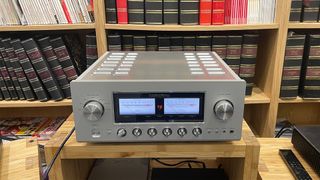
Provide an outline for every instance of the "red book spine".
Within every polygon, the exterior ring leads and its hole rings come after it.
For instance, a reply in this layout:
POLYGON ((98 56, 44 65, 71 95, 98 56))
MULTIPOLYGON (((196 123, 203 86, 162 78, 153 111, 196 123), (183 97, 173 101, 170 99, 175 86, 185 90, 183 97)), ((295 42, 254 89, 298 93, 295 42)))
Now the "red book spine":
POLYGON ((215 25, 220 25, 225 23, 225 0, 213 0, 212 5, 212 24, 215 25))
POLYGON ((211 21, 212 17, 211 18, 212 12, 212 0, 200 0, 200 25, 211 25, 211 21))
POLYGON ((60 3, 61 1, 61 5, 65 14, 67 20, 69 24, 72 24, 72 22, 69 11, 68 10, 66 5, 65 0, 61 0, 60 3))
POLYGON ((128 24, 128 19, 127 4, 127 0, 116 0, 117 11, 118 23, 119 24, 128 24))
POLYGON ((225 24, 230 24, 231 9, 231 1, 233 0, 225 0, 225 24))
POLYGON ((247 19, 248 5, 248 0, 244 0, 244 4, 243 11, 244 9, 243 14, 243 24, 247 24, 247 19))

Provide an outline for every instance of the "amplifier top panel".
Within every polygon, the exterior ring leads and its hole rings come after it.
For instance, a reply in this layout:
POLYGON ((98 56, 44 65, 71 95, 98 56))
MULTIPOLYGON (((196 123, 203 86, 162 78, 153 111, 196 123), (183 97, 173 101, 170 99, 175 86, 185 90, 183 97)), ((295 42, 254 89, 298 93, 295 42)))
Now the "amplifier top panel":
POLYGON ((123 81, 134 80, 239 80, 239 78, 223 61, 215 52, 109 52, 102 57, 84 73, 77 80, 114 80, 118 81, 125 80, 123 81))

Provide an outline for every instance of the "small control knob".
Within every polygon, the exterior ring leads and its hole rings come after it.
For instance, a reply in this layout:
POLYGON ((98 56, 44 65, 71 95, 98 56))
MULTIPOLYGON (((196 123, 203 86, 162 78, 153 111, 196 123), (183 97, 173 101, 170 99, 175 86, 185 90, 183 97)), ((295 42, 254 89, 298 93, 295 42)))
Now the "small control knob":
POLYGON ((192 132, 194 136, 198 137, 199 136, 202 134, 202 130, 199 128, 194 128, 192 132))
POLYGON ((152 137, 156 135, 157 134, 157 130, 154 128, 150 128, 149 130, 148 128, 148 132, 147 130, 148 135, 152 137))
POLYGON ((83 110, 84 116, 90 121, 98 121, 102 116, 104 112, 104 109, 102 104, 97 101, 90 101, 84 105, 83 110))
POLYGON ((168 137, 169 136, 172 134, 172 130, 169 128, 164 128, 162 132, 164 136, 168 137))
POLYGON ((177 132, 179 136, 183 137, 184 136, 187 134, 187 129, 185 128, 179 128, 177 132))
POLYGON ((217 102, 214 108, 214 112, 218 119, 225 121, 229 119, 233 116, 234 109, 233 105, 230 101, 226 100, 222 100, 218 102, 217 102))
POLYGON ((121 128, 122 129, 118 129, 117 134, 118 137, 122 137, 126 136, 127 133, 125 129, 121 128))
POLYGON ((142 134, 142 130, 140 128, 137 128, 133 129, 132 133, 134 136, 138 137, 142 134))

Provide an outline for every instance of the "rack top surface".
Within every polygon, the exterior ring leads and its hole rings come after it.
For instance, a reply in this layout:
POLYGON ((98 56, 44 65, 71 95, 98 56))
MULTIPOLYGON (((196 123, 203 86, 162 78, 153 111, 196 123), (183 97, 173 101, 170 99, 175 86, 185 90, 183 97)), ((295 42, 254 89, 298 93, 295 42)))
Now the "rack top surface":
POLYGON ((109 52, 98 59, 96 63, 89 68, 79 79, 84 80, 117 80, 115 81, 124 80, 240 80, 238 76, 230 69, 216 53, 212 52, 109 52))

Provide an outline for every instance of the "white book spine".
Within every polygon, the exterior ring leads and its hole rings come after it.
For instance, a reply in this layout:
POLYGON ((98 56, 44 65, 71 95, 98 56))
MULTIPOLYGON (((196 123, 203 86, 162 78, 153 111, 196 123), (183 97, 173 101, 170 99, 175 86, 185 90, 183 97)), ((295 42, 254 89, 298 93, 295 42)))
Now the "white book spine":
POLYGON ((84 23, 84 21, 85 23, 84 18, 80 9, 79 4, 77 1, 78 0, 71 0, 73 6, 75 11, 75 15, 76 15, 80 23, 84 23))
POLYGON ((52 0, 47 0, 47 2, 49 6, 49 8, 52 12, 53 20, 54 24, 58 24, 60 22, 57 15, 57 12, 54 5, 53 4, 52 0))
POLYGON ((90 17, 90 15, 88 11, 87 5, 86 4, 86 0, 80 0, 81 3, 83 7, 83 11, 85 15, 87 23, 92 23, 92 21, 90 17))
POLYGON ((48 19, 48 14, 44 9, 43 0, 35 0, 36 2, 37 9, 39 13, 38 16, 40 17, 43 24, 50 24, 49 20, 48 19))
POLYGON ((72 1, 74 0, 68 0, 70 7, 72 13, 77 23, 81 23, 81 22, 80 18, 79 18, 74 6, 72 1))
POLYGON ((32 17, 33 23, 34 25, 39 24, 40 24, 40 21, 38 17, 37 18, 37 14, 39 14, 36 10, 36 5, 34 0, 33 1, 25 0, 26 3, 28 7, 26 8, 30 9, 31 19, 32 17))
POLYGON ((50 0, 54 7, 55 8, 57 17, 59 24, 63 24, 65 23, 63 17, 64 16, 64 12, 62 11, 61 10, 61 5, 59 0, 50 0))
POLYGON ((19 17, 20 21, 22 25, 26 25, 27 23, 24 13, 22 11, 21 6, 18 1, 19 0, 14 0, 11 2, 13 2, 15 9, 19 17))
POLYGON ((29 13, 26 9, 24 2, 21 1, 23 0, 18 0, 23 13, 26 19, 28 25, 32 24, 32 23, 29 18, 29 14, 27 13, 29 13))
POLYGON ((57 24, 57 23, 54 12, 50 5, 48 0, 41 0, 44 2, 45 6, 45 8, 48 12, 50 24, 57 24))
POLYGON ((15 9, 15 6, 12 0, 10 1, 9 2, 9 7, 10 15, 13 19, 14 24, 17 25, 21 25, 20 19, 18 13, 15 9))
POLYGON ((64 24, 65 23, 68 23, 68 21, 65 13, 62 7, 61 2, 60 0, 53 0, 56 1, 57 7, 61 13, 60 14, 63 19, 64 24))

